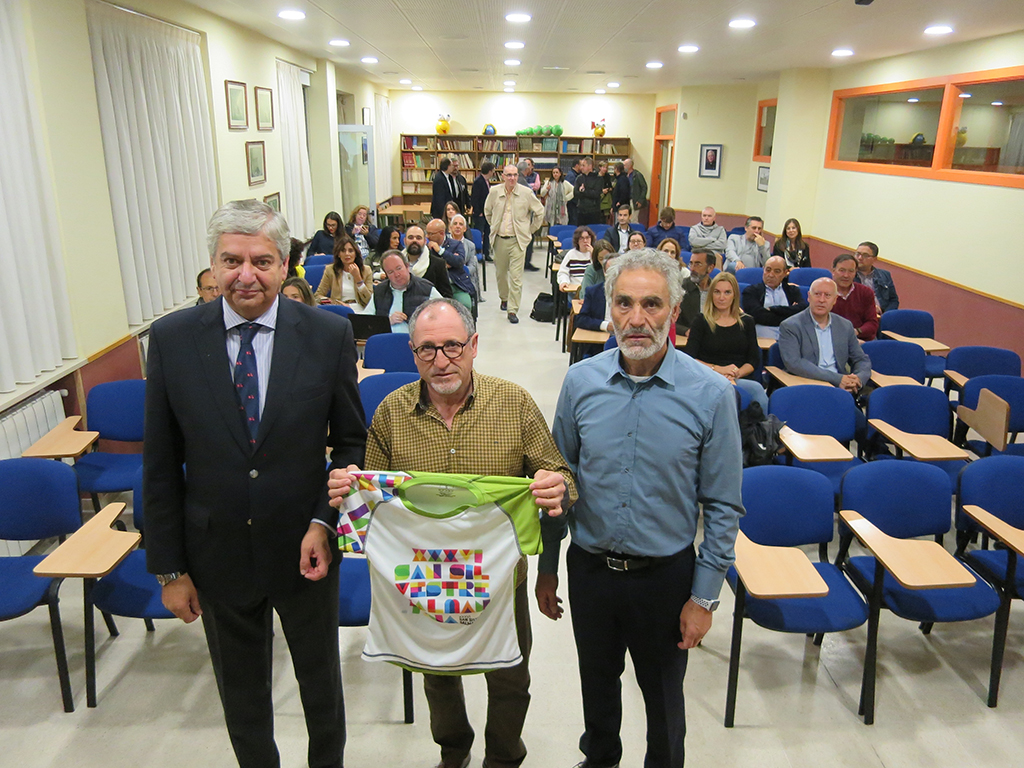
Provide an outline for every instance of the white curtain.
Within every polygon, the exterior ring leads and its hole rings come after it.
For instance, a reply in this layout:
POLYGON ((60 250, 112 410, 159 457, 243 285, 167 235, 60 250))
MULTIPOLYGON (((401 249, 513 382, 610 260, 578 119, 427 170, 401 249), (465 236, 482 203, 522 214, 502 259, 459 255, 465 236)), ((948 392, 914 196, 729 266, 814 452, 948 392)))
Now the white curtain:
POLYGON ((1024 112, 1018 112, 1011 117, 1011 126, 1006 144, 1003 148, 1000 158, 1000 166, 1004 168, 1017 169, 1004 172, 1019 173, 1024 166, 1024 112))
POLYGON ((311 237, 317 229, 314 219, 312 185, 308 150, 305 111, 300 68, 278 59, 277 66, 278 100, 283 158, 283 183, 282 210, 289 224, 292 236, 305 240, 311 237))
POLYGON ((393 147, 391 106, 390 101, 387 97, 380 94, 374 94, 374 116, 373 125, 374 133, 376 201, 370 201, 374 204, 390 199, 393 193, 392 184, 392 165, 393 147))
POLYGON ((76 347, 70 311, 49 166, 42 140, 43 133, 27 68, 29 58, 25 43, 27 35, 19 2, 0 2, 0 203, 0 392, 12 392, 18 384, 31 384, 41 373, 58 369, 64 360, 76 357, 76 347))
POLYGON ((92 0, 86 5, 104 151, 118 253, 129 324, 139 324, 170 310, 193 294, 196 273, 209 262, 205 236, 207 220, 218 205, 206 74, 201 55, 199 34, 92 0))

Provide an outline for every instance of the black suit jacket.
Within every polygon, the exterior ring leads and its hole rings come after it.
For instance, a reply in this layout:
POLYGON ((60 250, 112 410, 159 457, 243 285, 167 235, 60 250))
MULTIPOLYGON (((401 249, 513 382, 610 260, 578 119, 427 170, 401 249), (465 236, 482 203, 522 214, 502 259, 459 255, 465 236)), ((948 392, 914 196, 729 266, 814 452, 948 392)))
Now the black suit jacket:
POLYGON ((806 309, 808 305, 804 300, 798 287, 787 282, 782 282, 782 287, 789 302, 788 306, 763 307, 766 294, 766 287, 763 282, 749 285, 742 293, 741 302, 743 312, 753 317, 756 325, 777 327, 786 319, 806 309))
POLYGON ((150 573, 188 572, 200 593, 229 604, 248 604, 265 595, 288 596, 306 582, 299 572, 300 543, 314 517, 335 526, 338 512, 328 505, 325 448, 331 447, 331 468, 362 463, 366 433, 355 368, 357 356, 351 326, 345 318, 289 300, 279 300, 270 378, 255 448, 251 447, 235 395, 220 300, 174 313, 154 322, 150 333, 144 453, 144 491, 147 565, 150 573))
MULTIPOLYGON (((620 249, 621 241, 617 223, 608 228, 604 237, 612 246, 617 251, 620 249)), ((630 229, 630 234, 635 230, 630 229)), ((628 243, 628 235, 626 235, 628 243)))
POLYGON ((443 171, 437 171, 434 176, 432 182, 431 217, 438 219, 443 219, 445 205, 450 201, 454 199, 449 183, 449 178, 443 171))

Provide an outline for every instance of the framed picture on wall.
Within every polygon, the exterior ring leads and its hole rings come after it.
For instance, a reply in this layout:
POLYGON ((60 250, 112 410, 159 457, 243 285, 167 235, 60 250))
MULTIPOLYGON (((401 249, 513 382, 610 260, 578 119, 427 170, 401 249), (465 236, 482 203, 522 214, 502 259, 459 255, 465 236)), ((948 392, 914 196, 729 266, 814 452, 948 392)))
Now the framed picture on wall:
POLYGON ((277 212, 281 212, 280 196, 280 192, 264 196, 263 201, 277 212))
POLYGON ((248 126, 247 89, 246 83, 235 81, 225 80, 226 99, 229 130, 246 130, 248 126))
POLYGON ((265 166, 265 143, 262 141, 254 141, 252 142, 246 142, 246 154, 248 178, 248 182, 250 186, 261 184, 266 182, 265 166))
POLYGON ((768 166, 758 166, 757 183, 757 191, 767 192, 769 183, 770 167, 768 166))
POLYGON ((274 119, 272 90, 268 88, 258 87, 254 87, 254 94, 256 109, 256 116, 257 130, 264 131, 270 131, 274 129, 274 119))
POLYGON ((700 144, 699 177, 708 178, 719 178, 721 174, 722 154, 723 148, 723 144, 700 144))

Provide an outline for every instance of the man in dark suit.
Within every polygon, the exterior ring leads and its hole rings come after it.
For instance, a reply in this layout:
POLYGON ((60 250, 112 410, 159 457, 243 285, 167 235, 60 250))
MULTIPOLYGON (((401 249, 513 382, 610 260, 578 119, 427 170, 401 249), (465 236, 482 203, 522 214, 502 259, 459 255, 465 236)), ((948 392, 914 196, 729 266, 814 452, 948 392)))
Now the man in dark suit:
POLYGON ((452 161, 448 158, 444 158, 439 162, 438 169, 432 181, 431 218, 443 218, 445 206, 449 201, 458 201, 459 191, 454 176, 449 172, 452 161))
POLYGON ((628 248, 628 242, 630 235, 633 231, 630 227, 630 209, 628 205, 623 205, 616 209, 616 222, 615 226, 608 229, 604 237, 612 246, 616 253, 624 253, 628 248))
POLYGON ((754 318, 758 337, 779 339, 779 327, 783 321, 808 307, 798 287, 788 283, 789 267, 784 257, 772 256, 766 261, 763 272, 763 282, 749 285, 742 293, 742 311, 754 318))
POLYGON ((779 347, 785 369, 789 372, 803 377, 826 381, 853 393, 858 392, 871 378, 871 362, 863 351, 851 322, 831 311, 836 302, 837 290, 835 282, 829 278, 820 278, 812 283, 809 294, 809 308, 782 322, 780 329, 779 347))
POLYGON ((332 468, 362 461, 366 434, 356 377, 356 350, 350 323, 341 317, 278 298, 286 274, 290 235, 284 218, 264 203, 250 200, 227 203, 212 216, 208 229, 212 271, 222 292, 221 300, 168 315, 153 324, 150 335, 144 453, 147 567, 163 586, 163 604, 187 624, 201 615, 233 750, 242 768, 277 768, 280 762, 273 736, 273 705, 271 700, 273 611, 278 612, 291 655, 309 734, 308 763, 311 768, 341 768, 345 734, 338 639, 338 571, 332 538, 338 515, 328 504, 324 453, 330 446, 332 468))

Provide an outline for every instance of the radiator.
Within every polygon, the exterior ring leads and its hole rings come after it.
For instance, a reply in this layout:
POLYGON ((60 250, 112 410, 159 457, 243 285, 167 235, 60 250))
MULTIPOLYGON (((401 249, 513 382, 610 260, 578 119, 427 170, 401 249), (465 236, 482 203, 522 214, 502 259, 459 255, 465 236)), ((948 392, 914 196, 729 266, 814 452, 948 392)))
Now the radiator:
MULTIPOLYGON (((61 395, 55 391, 45 391, 11 409, 0 414, 0 459, 20 457, 23 452, 51 429, 59 424, 65 417, 61 395)), ((35 542, 16 542, 0 541, 0 556, 18 556, 25 553, 35 542)))

